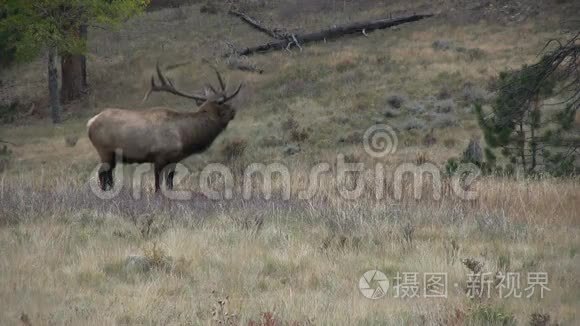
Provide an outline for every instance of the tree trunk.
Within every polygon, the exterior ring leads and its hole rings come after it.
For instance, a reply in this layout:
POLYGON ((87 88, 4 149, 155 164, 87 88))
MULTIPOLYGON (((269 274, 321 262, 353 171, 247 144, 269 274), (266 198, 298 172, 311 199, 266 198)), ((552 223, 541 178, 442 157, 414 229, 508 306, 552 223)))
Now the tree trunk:
POLYGON ((519 147, 520 145, 520 155, 522 162, 523 170, 526 175, 528 174, 525 151, 525 134, 523 126, 523 121, 519 121, 520 134, 520 138, 521 136, 519 147))
POLYGON ((53 123, 57 124, 61 122, 61 111, 59 94, 58 87, 58 75, 57 62, 58 56, 57 51, 55 47, 51 47, 49 50, 48 59, 48 84, 50 100, 51 114, 53 123))
POLYGON ((539 95, 536 95, 532 102, 533 109, 532 109, 530 121, 530 129, 531 139, 530 143, 531 151, 531 163, 530 172, 534 172, 536 168, 537 162, 538 142, 536 138, 536 129, 540 128, 539 122, 539 118, 540 100, 539 95))
MULTIPOLYGON (((87 87, 86 72, 86 56, 79 54, 63 53, 61 60, 62 77, 61 90, 61 100, 63 104, 79 99, 85 92, 87 87)), ((87 33, 86 26, 83 24, 77 32, 80 38, 86 40, 87 33)))
POLYGON ((66 53, 61 56, 62 81, 61 88, 61 100, 63 104, 79 99, 85 91, 83 80, 83 55, 66 53))
MULTIPOLYGON (((86 61, 86 57, 87 56, 83 55, 81 61, 82 79, 82 83, 84 90, 88 89, 87 74, 86 61)), ((85 23, 80 26, 80 38, 86 42, 88 37, 88 27, 85 23)))

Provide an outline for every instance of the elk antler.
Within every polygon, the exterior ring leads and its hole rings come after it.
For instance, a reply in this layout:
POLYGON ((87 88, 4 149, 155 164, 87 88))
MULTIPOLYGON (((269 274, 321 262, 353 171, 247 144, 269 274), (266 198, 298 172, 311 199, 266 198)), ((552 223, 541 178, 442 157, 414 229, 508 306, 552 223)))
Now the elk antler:
MULTIPOLYGON (((197 95, 189 95, 177 90, 173 84, 172 80, 163 75, 158 61, 156 68, 157 76, 161 85, 157 85, 155 81, 155 76, 151 76, 151 87, 144 97, 143 102, 145 102, 153 92, 166 92, 183 97, 193 99, 200 105, 204 102, 208 101, 208 97, 197 95)), ((234 93, 228 96, 226 89, 226 85, 219 71, 213 65, 212 67, 216 73, 221 90, 219 92, 211 85, 207 83, 207 86, 214 94, 222 97, 217 103, 223 104, 232 99, 238 95, 243 85, 241 82, 240 84, 234 93)))
POLYGON ((224 93, 226 90, 226 86, 222 78, 220 73, 216 67, 214 66, 212 66, 212 67, 216 73, 221 89, 224 93))
POLYGON ((233 93, 229 96, 225 97, 222 103, 225 103, 229 101, 239 94, 239 93, 243 86, 243 83, 240 83, 238 87, 234 93, 233 93))
MULTIPOLYGON (((224 97, 220 102, 221 104, 225 103, 229 101, 239 94, 240 91, 243 86, 243 83, 240 83, 238 87, 235 92, 228 96, 227 93, 226 89, 226 85, 220 73, 216 67, 212 65, 212 67, 216 73, 221 89, 224 95, 224 97)), ((215 94, 215 91, 213 87, 211 87, 211 88, 214 92, 215 94)))
POLYGON ((199 104, 203 102, 207 101, 207 98, 199 95, 189 95, 177 90, 174 85, 172 81, 168 78, 164 76, 159 65, 159 62, 157 62, 156 69, 157 75, 159 80, 161 84, 159 85, 156 84, 154 75, 151 78, 151 87, 144 97, 143 102, 145 102, 153 92, 166 92, 183 97, 196 100, 195 101, 199 104))

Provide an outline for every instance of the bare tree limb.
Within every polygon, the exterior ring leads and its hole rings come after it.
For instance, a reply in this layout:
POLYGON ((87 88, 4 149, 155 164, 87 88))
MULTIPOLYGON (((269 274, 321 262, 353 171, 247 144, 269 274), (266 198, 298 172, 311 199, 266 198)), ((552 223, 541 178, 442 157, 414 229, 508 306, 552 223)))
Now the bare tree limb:
POLYGON ((242 12, 232 9, 227 12, 231 15, 239 18, 253 28, 275 39, 282 40, 288 39, 290 35, 281 31, 277 29, 272 29, 268 28, 255 18, 251 17, 246 14, 242 12))

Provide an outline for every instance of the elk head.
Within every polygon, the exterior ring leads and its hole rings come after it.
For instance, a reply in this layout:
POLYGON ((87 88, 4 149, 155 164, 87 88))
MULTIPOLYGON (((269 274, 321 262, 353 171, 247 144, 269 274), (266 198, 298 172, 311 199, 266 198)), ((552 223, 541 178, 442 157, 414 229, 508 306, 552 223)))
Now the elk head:
POLYGON ((159 80, 160 84, 158 85, 155 80, 155 76, 151 76, 151 85, 143 100, 145 102, 153 92, 167 92, 182 97, 193 99, 200 108, 200 111, 214 111, 224 123, 231 121, 235 116, 235 109, 227 103, 239 94, 239 93, 243 85, 241 82, 234 92, 228 95, 227 92, 226 85, 219 71, 213 66, 212 67, 216 73, 220 88, 218 90, 208 83, 205 90, 205 95, 187 94, 176 89, 172 80, 165 76, 162 72, 158 62, 156 68, 157 77, 159 80))

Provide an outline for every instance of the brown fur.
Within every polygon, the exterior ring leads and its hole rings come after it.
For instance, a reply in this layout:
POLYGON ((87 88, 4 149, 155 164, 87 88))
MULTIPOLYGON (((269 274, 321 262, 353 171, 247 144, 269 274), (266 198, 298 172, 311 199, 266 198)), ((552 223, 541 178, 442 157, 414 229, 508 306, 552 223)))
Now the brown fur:
MULTIPOLYGON (((89 120, 88 126, 88 136, 100 156, 102 163, 106 164, 99 174, 102 190, 112 185, 112 171, 117 160, 127 163, 151 163, 155 165, 156 183, 156 190, 159 190, 160 178, 159 174, 166 166, 176 163, 193 154, 201 152, 207 149, 235 116, 235 110, 227 104, 221 104, 217 102, 208 100, 201 106, 197 112, 180 112, 168 108, 158 107, 143 111, 135 111, 109 108, 89 120), (115 153, 119 153, 116 158, 115 153)), ((172 187, 172 171, 167 175, 168 187, 172 187)))

